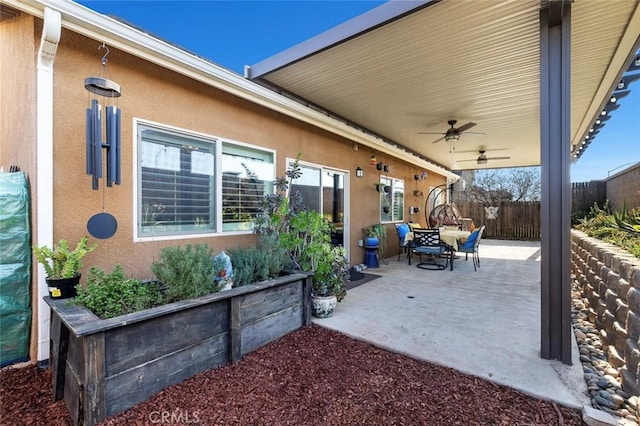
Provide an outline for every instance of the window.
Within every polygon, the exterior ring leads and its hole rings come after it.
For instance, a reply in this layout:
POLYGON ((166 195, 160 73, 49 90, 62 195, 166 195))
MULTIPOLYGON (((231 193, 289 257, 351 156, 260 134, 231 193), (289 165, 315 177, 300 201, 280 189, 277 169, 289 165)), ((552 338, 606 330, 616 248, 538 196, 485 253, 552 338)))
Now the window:
POLYGON ((273 191, 274 168, 274 152, 177 130, 167 129, 141 123, 138 127, 138 237, 179 236, 253 230, 253 221, 264 194, 273 191))
POLYGON ((404 221, 404 182, 405 181, 384 176, 380 178, 380 183, 384 185, 384 189, 380 191, 380 217, 381 222, 389 222, 404 221))
POLYGON ((151 236, 209 232, 215 231, 214 189, 215 185, 214 167, 215 161, 215 141, 176 132, 171 132, 148 126, 139 126, 138 132, 139 154, 139 183, 138 232, 140 236, 151 236))
POLYGON ((249 147, 226 143, 222 143, 222 213, 223 231, 253 230, 253 220, 257 213, 264 195, 273 192, 274 166, 274 157, 273 153, 249 147))

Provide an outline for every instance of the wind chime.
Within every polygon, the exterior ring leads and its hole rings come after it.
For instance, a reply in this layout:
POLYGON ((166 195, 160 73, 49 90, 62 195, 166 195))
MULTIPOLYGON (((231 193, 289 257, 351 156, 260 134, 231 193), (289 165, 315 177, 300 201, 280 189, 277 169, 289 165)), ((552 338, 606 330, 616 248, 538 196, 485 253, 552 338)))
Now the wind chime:
MULTIPOLYGON (((121 181, 121 112, 114 100, 121 96, 120 85, 107 78, 106 67, 109 50, 104 43, 97 48, 107 50, 101 59, 102 65, 102 77, 89 77, 85 79, 85 88, 89 93, 89 107, 86 111, 86 173, 92 176, 92 190, 99 190, 99 181, 103 176, 103 150, 105 150, 106 176, 106 186, 120 185, 121 181), (103 120, 105 124, 104 139, 103 138, 103 120), (102 111, 105 104, 104 117, 102 111)), ((87 227, 91 235, 97 238, 108 238, 115 234, 117 227, 116 219, 110 213, 103 212, 90 217, 87 227)), ((103 186, 103 211, 104 209, 104 184, 103 186)))
POLYGON ((92 190, 99 190, 99 179, 103 177, 102 170, 102 150, 106 149, 106 164, 107 174, 106 183, 109 188, 114 184, 120 185, 120 143, 121 113, 118 107, 110 103, 113 99, 121 96, 120 85, 106 78, 106 67, 109 50, 103 43, 98 49, 107 49, 101 60, 104 77, 89 77, 85 79, 85 89, 94 95, 90 100, 90 106, 86 111, 86 166, 87 174, 92 175, 92 190), (106 140, 103 142, 102 115, 102 107, 100 103, 100 97, 106 105, 104 119, 106 123, 106 140))

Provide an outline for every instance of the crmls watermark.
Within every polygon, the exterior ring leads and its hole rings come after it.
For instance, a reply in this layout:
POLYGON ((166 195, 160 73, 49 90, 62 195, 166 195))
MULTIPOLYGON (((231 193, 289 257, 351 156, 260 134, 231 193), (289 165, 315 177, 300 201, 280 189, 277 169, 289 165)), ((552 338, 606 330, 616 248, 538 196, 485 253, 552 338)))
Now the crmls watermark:
POLYGON ((150 422, 154 424, 197 424, 200 422, 199 411, 195 411, 191 412, 178 409, 171 411, 164 410, 162 411, 152 411, 148 417, 150 422))

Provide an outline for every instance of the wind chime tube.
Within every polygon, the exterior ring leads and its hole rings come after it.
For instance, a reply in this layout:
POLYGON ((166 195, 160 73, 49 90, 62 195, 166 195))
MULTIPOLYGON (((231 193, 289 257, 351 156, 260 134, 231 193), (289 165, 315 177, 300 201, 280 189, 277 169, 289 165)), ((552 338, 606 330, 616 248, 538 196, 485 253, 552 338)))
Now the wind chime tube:
POLYGON ((94 170, 93 157, 93 130, 92 126, 93 122, 92 115, 92 108, 87 108, 86 111, 86 175, 92 175, 94 170))
POLYGON ((107 172, 107 186, 110 188, 115 180, 116 149, 115 134, 116 127, 115 123, 116 115, 114 106, 106 106, 106 140, 107 158, 106 162, 107 172))
POLYGON ((92 187, 95 191, 99 189, 99 180, 102 176, 102 139, 101 108, 97 100, 93 100, 93 152, 94 156, 93 160, 94 164, 94 170, 92 182, 92 187))
POLYGON ((115 145, 115 149, 116 153, 115 156, 116 160, 115 167, 116 172, 115 175, 115 183, 120 186, 121 180, 121 110, 118 108, 116 108, 116 114, 115 145))

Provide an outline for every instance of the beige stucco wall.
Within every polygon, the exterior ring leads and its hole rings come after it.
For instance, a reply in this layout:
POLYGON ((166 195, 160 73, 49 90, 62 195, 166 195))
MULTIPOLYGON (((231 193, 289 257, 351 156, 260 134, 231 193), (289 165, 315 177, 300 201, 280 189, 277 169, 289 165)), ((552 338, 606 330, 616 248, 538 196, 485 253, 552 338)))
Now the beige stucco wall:
POLYGON ((34 37, 34 19, 26 14, 15 18, 0 21, 0 157, 0 165, 6 173, 11 165, 15 165, 29 174, 35 170, 35 63, 36 47, 34 37))
POLYGON ((627 209, 640 208, 640 163, 639 163, 620 172, 610 177, 606 181, 606 195, 612 207, 616 210, 620 211, 626 205, 627 209))

